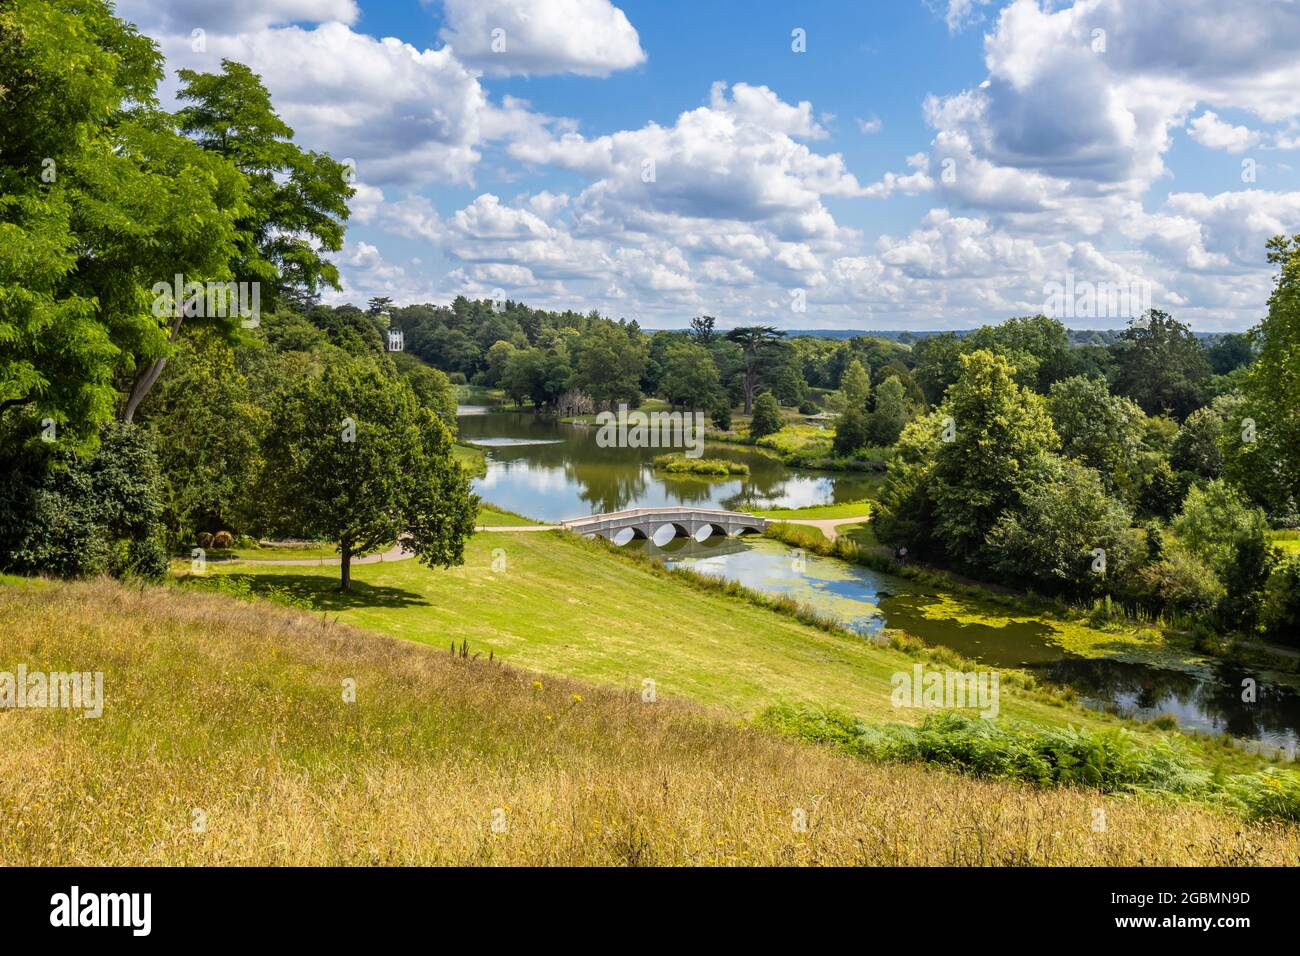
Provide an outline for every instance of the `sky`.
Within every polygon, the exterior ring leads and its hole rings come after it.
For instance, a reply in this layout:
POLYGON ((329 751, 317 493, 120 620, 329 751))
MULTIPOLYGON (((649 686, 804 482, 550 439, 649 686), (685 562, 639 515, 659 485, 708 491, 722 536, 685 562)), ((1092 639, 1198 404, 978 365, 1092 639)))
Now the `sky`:
POLYGON ((245 63, 261 76, 300 144, 351 163, 357 192, 339 264, 344 287, 326 302, 447 302, 459 294, 635 319, 646 328, 682 328, 694 315, 713 315, 721 327, 760 323, 788 329, 914 330, 970 327, 1043 311, 1076 328, 1113 328, 1148 306, 1163 309, 1199 331, 1241 330, 1259 322, 1273 279, 1264 244, 1274 233, 1300 234, 1300 6, 1293 0, 824 0, 814 3, 749 0, 118 0, 118 12, 156 40, 168 60, 167 100, 180 67, 217 72, 224 57, 245 63))

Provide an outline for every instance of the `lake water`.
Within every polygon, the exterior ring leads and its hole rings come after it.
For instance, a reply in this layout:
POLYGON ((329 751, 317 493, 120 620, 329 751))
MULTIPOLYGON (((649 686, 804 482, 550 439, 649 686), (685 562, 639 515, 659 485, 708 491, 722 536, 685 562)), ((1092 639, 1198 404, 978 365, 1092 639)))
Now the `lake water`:
MULTIPOLYGON (((733 580, 759 591, 793 597, 868 637, 889 625, 932 644, 946 646, 991 667, 1025 667, 1048 681, 1072 687, 1086 704, 1139 718, 1170 714, 1184 729, 1229 734, 1272 748, 1300 748, 1300 694, 1259 681, 1258 699, 1249 705, 1241 701, 1241 680, 1248 675, 1224 666, 1193 673, 1126 661, 1088 659, 1066 653, 1047 624, 996 619, 1013 616, 991 606, 980 609, 990 623, 964 622, 942 612, 944 594, 908 581, 831 558, 801 554, 772 539, 747 536, 742 538, 711 538, 702 543, 681 537, 662 544, 638 541, 626 546, 643 548, 666 563, 733 580)), ((475 491, 490 503, 546 522, 631 508, 688 505, 731 509, 785 507, 858 500, 868 495, 867 484, 858 476, 792 470, 743 446, 708 445, 707 456, 743 461, 752 469, 749 478, 724 481, 670 478, 654 474, 651 461, 664 450, 598 448, 595 427, 572 426, 532 415, 462 408, 460 435, 487 453, 487 476, 475 481, 475 491)))

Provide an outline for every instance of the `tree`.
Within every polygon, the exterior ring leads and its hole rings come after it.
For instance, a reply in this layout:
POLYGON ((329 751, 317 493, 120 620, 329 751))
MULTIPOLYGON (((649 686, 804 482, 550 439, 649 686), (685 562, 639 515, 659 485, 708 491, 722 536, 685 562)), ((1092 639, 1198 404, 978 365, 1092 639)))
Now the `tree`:
POLYGON ((588 393, 597 404, 602 407, 624 402, 634 406, 641 400, 640 384, 647 360, 647 349, 640 331, 627 325, 606 320, 599 320, 578 339, 574 384, 588 393))
POLYGON ((1275 237, 1268 242, 1268 260, 1279 267, 1265 317, 1253 335, 1259 346, 1259 357, 1250 371, 1244 387, 1244 406, 1225 431, 1231 444, 1227 465, 1230 476, 1250 490, 1253 498, 1275 512, 1295 511, 1300 503, 1300 377, 1296 373, 1297 358, 1300 354, 1300 235, 1291 238, 1275 237))
POLYGON ((1218 479, 1208 482, 1203 488, 1194 486, 1190 489, 1181 511, 1171 524, 1185 546, 1203 560, 1223 578, 1236 558, 1238 541, 1249 538, 1268 539, 1268 525, 1265 515, 1233 488, 1218 479))
POLYGON ((327 365, 321 375, 305 380, 282 395, 272 415, 273 426, 265 445, 266 469, 263 487, 268 522, 278 531, 336 542, 341 558, 341 591, 351 590, 351 559, 400 539, 426 565, 448 566, 462 562, 465 541, 473 530, 477 501, 469 492, 469 477, 451 455, 452 436, 433 412, 419 407, 410 388, 388 376, 372 361, 342 358, 327 365))
POLYGON ((1005 355, 1017 371, 1017 382, 1045 394, 1052 384, 1078 373, 1079 364, 1071 349, 1068 332, 1060 321, 1040 315, 1011 318, 996 326, 989 326, 978 329, 962 342, 965 351, 983 348, 1005 355))
POLYGON ((935 535, 951 559, 961 564, 980 565, 986 558, 986 537, 1005 511, 1019 506, 1023 495, 1043 478, 1047 455, 1060 443, 1042 397, 1014 383, 1013 369, 1004 357, 981 349, 961 357, 963 374, 948 390, 941 411, 950 421, 952 440, 939 443, 930 492, 935 504, 935 535))
POLYGON ((847 408, 856 408, 865 414, 870 402, 871 392, 870 377, 856 358, 850 360, 841 378, 841 386, 847 408))
POLYGON ((1143 443, 1145 415, 1131 399, 1111 395, 1104 381, 1099 378, 1075 376, 1054 383, 1049 389, 1048 406, 1055 429, 1061 439, 1063 453, 1096 470, 1110 493, 1119 493, 1129 502, 1134 502, 1140 485, 1139 458, 1143 443))
POLYGON ((180 273, 191 279, 227 281, 237 249, 237 222, 247 211, 247 184, 238 170, 218 156, 205 154, 157 110, 155 88, 162 75, 162 58, 153 42, 116 16, 104 0, 11 0, 0 7, 0 264, 0 415, 9 410, 34 422, 49 418, 58 428, 58 440, 91 449, 102 424, 118 411, 129 421, 139 400, 117 406, 121 389, 148 391, 180 326, 180 318, 152 313, 154 284, 180 273))
POLYGON ((916 362, 913 373, 913 377, 924 393, 927 402, 933 407, 941 402, 948 387, 960 377, 962 369, 961 365, 962 345, 956 335, 949 331, 935 336, 927 336, 917 343, 913 350, 916 362))
POLYGON ((390 297, 384 296, 378 296, 369 298, 367 308, 367 314, 373 316, 377 316, 389 310, 393 306, 393 301, 390 297))
POLYGON ((510 341, 498 340, 487 351, 486 361, 487 365, 482 374, 482 384, 488 387, 494 387, 500 384, 508 359, 516 352, 516 348, 510 341))
POLYGON ((163 376, 141 418, 157 450, 164 521, 174 544, 191 542, 197 531, 242 530, 250 510, 262 464, 260 444, 269 424, 266 412, 253 401, 247 379, 236 367, 233 349, 215 337, 205 336, 184 343, 163 376))
POLYGON ((1221 445, 1225 422, 1219 410, 1220 406, 1217 401, 1215 405, 1203 407, 1194 411, 1185 419, 1174 441, 1171 453, 1171 465, 1181 470, 1189 471, 1206 478, 1217 478, 1223 473, 1224 457, 1221 445))
POLYGON ((692 340, 698 345, 706 347, 711 346, 717 337, 715 327, 716 319, 711 316, 704 315, 691 319, 689 334, 692 340))
POLYGON ((1054 593, 1090 594, 1105 590, 1108 582, 1122 577, 1132 564, 1136 548, 1130 528, 1131 517, 1127 510, 1107 493, 1095 470, 1065 459, 1055 459, 1048 478, 1031 486, 1023 495, 1019 505, 1003 513, 987 537, 995 568, 1015 580, 1054 593))
POLYGON ((706 409, 713 405, 720 390, 718 370, 708 350, 704 346, 682 342, 678 342, 669 346, 666 352, 660 387, 661 395, 675 406, 682 405, 689 408, 706 409))
POLYGON ((454 435, 457 426, 457 392, 446 374, 425 364, 414 356, 403 352, 390 353, 390 358, 401 377, 411 388, 421 406, 434 412, 454 435))
POLYGON ((756 439, 781 431, 782 423, 779 407, 775 397, 769 392, 764 392, 758 396, 754 403, 749 432, 751 438, 756 439))
POLYGON ((1207 359, 1214 374, 1219 375, 1227 375, 1239 368, 1250 365, 1255 359, 1254 346, 1248 334, 1234 333, 1227 333, 1206 350, 1207 359))
MULTIPOLYGON (((119 577, 131 575, 157 580, 167 572, 167 555, 158 541, 159 519, 162 511, 158 462, 147 436, 138 426, 108 422, 93 456, 77 456, 67 449, 51 445, 34 454, 12 439, 12 434, 0 434, 0 468, 7 478, 0 486, 0 562, 0 571, 78 577, 109 573, 119 577)), ((0 424, 0 432, 12 430, 16 423, 0 424)))
POLYGON ((885 447, 893 445, 898 439, 904 427, 916 412, 916 407, 907 395, 903 382, 897 376, 889 376, 876 388, 875 408, 867 418, 867 439, 870 444, 885 447))
POLYGON ((742 389, 744 414, 752 414, 760 374, 771 348, 785 333, 773 327, 763 326, 737 327, 726 334, 725 339, 740 346, 742 351, 742 389))
POLYGON ((322 286, 340 289, 338 270, 323 254, 341 250, 348 211, 347 200, 354 195, 349 168, 324 154, 303 150, 293 143, 293 131, 274 111, 269 94, 259 77, 243 64, 223 59, 221 74, 201 73, 187 69, 177 71, 182 83, 176 97, 187 105, 176 114, 181 130, 195 139, 202 148, 225 157, 243 173, 250 187, 248 214, 239 219, 241 254, 233 269, 238 279, 259 279, 268 284, 263 300, 273 308, 283 295, 298 305, 313 300, 322 286))
POLYGON ((834 454, 841 456, 850 456, 867 444, 869 439, 868 422, 868 414, 858 404, 850 404, 836 420, 832 446, 834 454))
POLYGON ((1210 376, 1210 368, 1204 350, 1190 329, 1164 312, 1152 309, 1139 319, 1133 319, 1120 337, 1116 350, 1115 390, 1131 398, 1149 415, 1166 412, 1181 420, 1202 404, 1202 393, 1210 376))

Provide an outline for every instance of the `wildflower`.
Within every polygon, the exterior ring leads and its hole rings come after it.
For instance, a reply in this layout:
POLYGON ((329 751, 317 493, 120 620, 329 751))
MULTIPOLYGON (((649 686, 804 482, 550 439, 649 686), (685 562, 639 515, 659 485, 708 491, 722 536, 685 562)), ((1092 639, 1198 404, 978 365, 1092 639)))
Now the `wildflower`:
POLYGON ((580 694, 574 693, 572 696, 573 702, 580 703, 584 700, 580 694))
POLYGON ((540 690, 543 689, 543 685, 542 681, 538 680, 534 680, 531 685, 536 689, 540 690))

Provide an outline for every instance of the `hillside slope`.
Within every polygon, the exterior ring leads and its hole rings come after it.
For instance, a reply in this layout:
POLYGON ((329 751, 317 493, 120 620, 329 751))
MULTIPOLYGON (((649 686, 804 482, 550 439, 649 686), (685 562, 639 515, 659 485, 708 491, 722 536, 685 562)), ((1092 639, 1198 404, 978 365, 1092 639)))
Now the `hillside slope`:
POLYGON ((368 632, 288 609, 168 588, 129 588, 107 581, 61 584, 6 579, 0 585, 0 670, 101 670, 107 702, 99 720, 66 711, 0 710, 0 864, 917 864, 1279 864, 1297 859, 1300 834, 1294 827, 1249 827, 1234 818, 1199 808, 1101 797, 1087 790, 1040 791, 907 766, 877 766, 742 727, 709 711, 537 675, 368 632), (1105 808, 1106 828, 1094 833, 1094 808, 1105 808), (355 681, 356 703, 342 700, 347 679, 355 681), (806 812, 806 831, 792 826, 796 809, 806 812))

